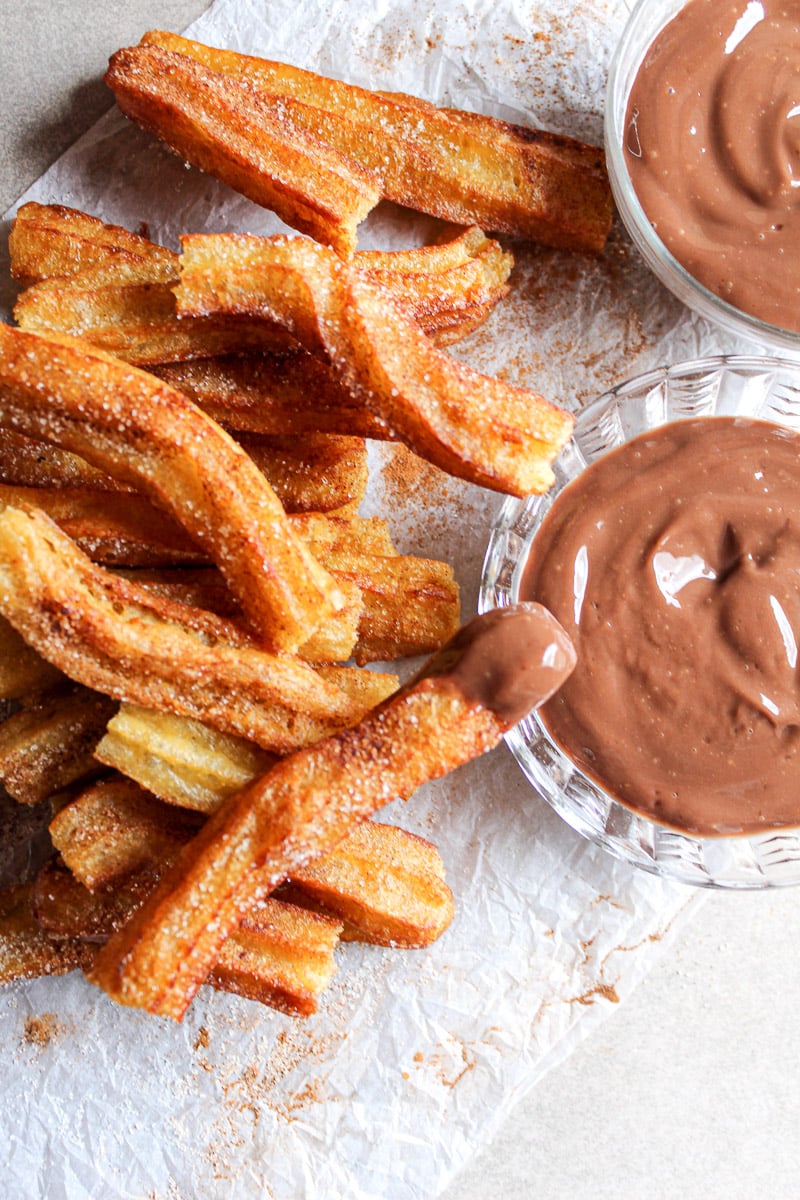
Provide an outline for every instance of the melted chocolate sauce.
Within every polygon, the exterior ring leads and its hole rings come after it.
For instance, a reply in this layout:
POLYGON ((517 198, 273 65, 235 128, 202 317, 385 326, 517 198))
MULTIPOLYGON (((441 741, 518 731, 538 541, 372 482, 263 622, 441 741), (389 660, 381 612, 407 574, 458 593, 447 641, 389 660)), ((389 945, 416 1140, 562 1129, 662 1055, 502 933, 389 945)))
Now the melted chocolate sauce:
POLYGON ((551 696, 575 666, 575 652, 565 632, 551 614, 538 603, 526 603, 490 611, 464 625, 425 670, 425 674, 447 675, 468 700, 491 710, 506 728, 510 728, 551 696))
POLYGON ((579 665, 541 715, 554 739, 583 770, 622 803, 666 825, 704 835, 743 833, 800 823, 800 435, 761 421, 706 417, 678 422, 641 436, 596 461, 557 497, 534 541, 520 587, 521 598, 539 600, 558 617, 577 649, 579 665))
POLYGON ((633 186, 658 235, 679 262, 708 289, 749 314, 786 329, 800 330, 800 4, 795 0, 691 0, 656 38, 643 60, 629 98, 624 151, 633 186))

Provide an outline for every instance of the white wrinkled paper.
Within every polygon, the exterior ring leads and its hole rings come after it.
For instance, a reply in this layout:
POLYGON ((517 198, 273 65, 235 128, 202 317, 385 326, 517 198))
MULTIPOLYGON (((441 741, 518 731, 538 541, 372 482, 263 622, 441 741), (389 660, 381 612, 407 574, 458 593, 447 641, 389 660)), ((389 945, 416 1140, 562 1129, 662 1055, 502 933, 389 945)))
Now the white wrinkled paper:
MULTIPOLYGON (((4 1081, 0 1102, 5 1150, 2 1193, 6 1198, 149 1197, 155 1200, 229 1197, 412 1200, 435 1195, 502 1122, 516 1100, 630 993, 697 894, 629 868, 579 838, 535 797, 504 746, 383 815, 438 842, 457 902, 456 920, 438 944, 421 953, 343 945, 337 975, 316 1017, 298 1022, 249 1002, 203 989, 182 1025, 117 1008, 79 975, 12 986, 0 994, 4 1081)), ((288 61, 370 87, 400 90, 600 143, 606 67, 628 10, 624 0, 434 1, 427 15, 411 0, 220 0, 190 30, 199 40, 288 61)), ((512 293, 485 325, 455 350, 471 362, 572 407, 653 365, 732 347, 652 280, 617 225, 605 252, 595 261, 533 246, 516 246, 512 293)), ((22 198, 74 205, 176 246, 180 232, 235 230, 270 233, 282 228, 276 219, 175 158, 114 111, 102 120, 22 198)), ((389 516, 400 550, 447 558, 457 566, 465 615, 475 611, 482 555, 499 498, 425 468, 401 471, 392 451, 374 447, 369 509, 389 516)), ((383 205, 363 227, 362 245, 389 248, 425 240, 435 223, 383 205)))

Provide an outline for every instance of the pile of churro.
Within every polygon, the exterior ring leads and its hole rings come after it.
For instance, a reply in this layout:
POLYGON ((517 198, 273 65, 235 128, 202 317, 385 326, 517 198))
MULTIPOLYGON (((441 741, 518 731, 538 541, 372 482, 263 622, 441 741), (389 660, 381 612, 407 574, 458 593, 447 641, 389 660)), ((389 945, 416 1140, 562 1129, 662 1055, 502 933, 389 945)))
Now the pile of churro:
MULTIPOLYGON (((366 438, 397 441, 442 470, 471 483, 516 496, 548 490, 554 460, 572 432, 572 417, 537 394, 476 372, 446 350, 485 320, 507 292, 514 259, 493 232, 583 251, 600 250, 610 225, 610 199, 600 154, 592 147, 399 95, 371 93, 281 64, 217 50, 159 31, 113 56, 107 78, 122 110, 187 160, 277 213, 299 236, 186 233, 178 252, 70 207, 30 203, 18 210, 10 238, 12 273, 23 283, 11 326, 0 326, 0 701, 0 781, 20 805, 50 804, 53 856, 32 880, 0 894, 0 982, 81 968, 114 999, 179 1019, 204 982, 300 1015, 312 1012, 335 969, 334 950, 347 939, 419 949, 445 931, 454 909, 439 850, 427 840, 371 819, 380 808, 492 747, 515 720, 544 698, 541 681, 496 682, 497 621, 461 628, 458 591, 450 564, 397 553, 385 519, 358 515, 368 483, 366 438), (401 251, 357 251, 357 225, 382 197, 442 218, 438 243, 401 251), (377 665, 431 653, 427 666, 406 686, 377 665)), ((508 613, 504 628, 523 641, 533 627, 531 613, 508 613)))

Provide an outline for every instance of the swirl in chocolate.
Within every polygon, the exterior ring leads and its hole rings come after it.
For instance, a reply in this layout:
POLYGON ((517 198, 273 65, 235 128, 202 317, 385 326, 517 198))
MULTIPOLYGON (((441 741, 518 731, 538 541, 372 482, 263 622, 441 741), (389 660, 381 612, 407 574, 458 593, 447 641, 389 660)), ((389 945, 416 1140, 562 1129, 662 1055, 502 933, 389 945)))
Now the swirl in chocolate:
POLYGON ((764 321, 791 330, 800 330, 800 41, 800 4, 795 0, 691 0, 655 39, 640 67, 629 98, 624 149, 632 184, 655 231, 680 264, 707 288, 736 307, 764 321))
POLYGON ((765 422, 726 418, 703 418, 676 422, 639 437, 597 460, 558 496, 534 540, 520 585, 520 596, 546 604, 570 634, 579 655, 576 670, 541 713, 549 732, 574 763, 624 804, 665 825, 703 835, 733 834, 800 824, 800 674, 800 435, 765 422))

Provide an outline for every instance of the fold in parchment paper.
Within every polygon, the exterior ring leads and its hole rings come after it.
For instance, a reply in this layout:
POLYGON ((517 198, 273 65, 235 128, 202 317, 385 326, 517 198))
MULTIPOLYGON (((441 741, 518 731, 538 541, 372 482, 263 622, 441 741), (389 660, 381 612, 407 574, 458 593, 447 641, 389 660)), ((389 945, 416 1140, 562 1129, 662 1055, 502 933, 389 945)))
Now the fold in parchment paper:
MULTIPOLYGON (((665 939, 690 912, 695 893, 630 869, 579 838, 535 797, 503 747, 383 815, 438 842, 458 905, 455 922, 438 944, 420 953, 344 945, 337 975, 316 1016, 300 1023, 233 996, 201 991, 182 1026, 116 1007, 78 975, 12 986, 0 994, 4 1079, 0 1104, 5 1148, 2 1194, 10 1200, 32 1197, 287 1198, 413 1200, 435 1195, 495 1130, 518 1098, 633 990, 665 939)), ((371 87, 398 90, 600 142, 606 67, 628 10, 622 0, 432 2, 427 14, 415 0, 219 0, 190 29, 199 40, 289 61, 371 87)), ((732 348, 652 281, 617 225, 602 256, 589 260, 530 245, 516 245, 512 292, 485 326, 454 350, 479 368, 529 386, 572 408, 629 375, 671 360, 732 348)), ((279 221, 183 163, 112 111, 55 164, 22 198, 75 205, 175 246, 183 231, 277 232, 279 221)), ((466 615, 474 611, 483 550, 500 498, 446 478, 401 450, 374 446, 368 510, 389 516, 400 550, 440 556, 456 564, 466 615)), ((432 222, 384 204, 363 225, 361 245, 388 248, 422 242, 436 229, 432 222)), ((17 850, 1 865, 20 867, 17 850)))

